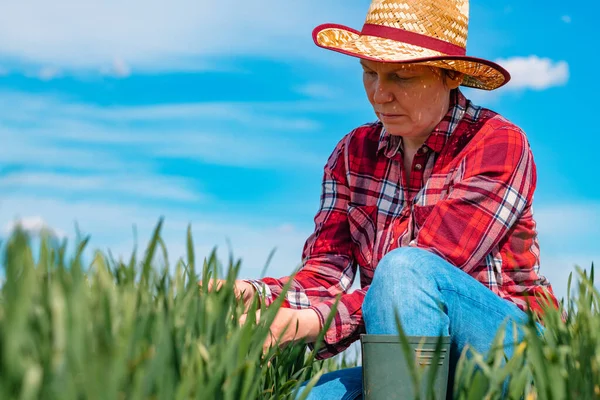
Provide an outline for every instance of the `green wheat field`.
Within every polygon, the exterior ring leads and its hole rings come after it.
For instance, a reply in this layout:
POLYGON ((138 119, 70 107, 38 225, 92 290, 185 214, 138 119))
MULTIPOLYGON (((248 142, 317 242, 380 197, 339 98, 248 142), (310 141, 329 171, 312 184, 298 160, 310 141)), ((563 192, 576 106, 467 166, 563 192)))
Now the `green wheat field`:
MULTIPOLYGON (((115 260, 110 253, 96 251, 88 262, 82 257, 90 238, 79 238, 72 252, 67 253, 67 243, 50 236, 43 236, 38 249, 24 231, 16 230, 1 246, 6 278, 0 290, 0 399, 170 399, 293 399, 301 382, 310 379, 312 385, 323 373, 356 365, 355 358, 343 355, 319 362, 305 344, 299 343, 281 350, 275 347, 263 355, 263 343, 269 334, 268 327, 280 305, 280 300, 267 309, 259 322, 251 318, 241 327, 237 322, 244 308, 235 299, 233 286, 242 262, 231 258, 225 262, 217 259, 215 250, 209 255, 195 256, 191 229, 182 233, 182 240, 187 240, 187 256, 169 266, 167 249, 161 237, 161 220, 141 258, 137 260, 135 248, 129 260, 115 260), (209 292, 197 284, 215 277, 228 281, 218 292, 209 292)), ((466 350, 460 360, 454 379, 454 397, 458 399, 498 399, 503 397, 503 382, 508 381, 504 399, 600 399, 600 338, 599 291, 593 286, 593 264, 591 270, 577 269, 560 310, 549 310, 544 319, 546 329, 542 337, 537 335, 533 316, 525 327, 525 339, 517 347, 512 357, 506 360, 501 346, 503 335, 513 333, 500 331, 490 354, 479 354, 466 350)), ((415 369, 412 380, 416 385, 423 374, 415 369)), ((256 298, 249 316, 261 303, 256 298)))

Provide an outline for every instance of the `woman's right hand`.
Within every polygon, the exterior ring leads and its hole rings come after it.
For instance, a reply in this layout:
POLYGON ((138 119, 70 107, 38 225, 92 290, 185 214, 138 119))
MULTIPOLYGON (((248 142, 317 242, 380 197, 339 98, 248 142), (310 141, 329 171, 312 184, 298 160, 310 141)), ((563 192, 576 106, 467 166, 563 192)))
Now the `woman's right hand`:
MULTIPOLYGON (((236 280, 234 286, 234 292, 238 300, 242 300, 244 303, 244 313, 248 310, 252 301, 254 294, 256 291, 255 287, 251 284, 242 280, 236 280)), ((218 291, 226 282, 226 280, 220 279, 210 279, 208 282, 208 291, 218 291)), ((203 282, 199 280, 198 284, 201 288, 203 286, 203 282)))

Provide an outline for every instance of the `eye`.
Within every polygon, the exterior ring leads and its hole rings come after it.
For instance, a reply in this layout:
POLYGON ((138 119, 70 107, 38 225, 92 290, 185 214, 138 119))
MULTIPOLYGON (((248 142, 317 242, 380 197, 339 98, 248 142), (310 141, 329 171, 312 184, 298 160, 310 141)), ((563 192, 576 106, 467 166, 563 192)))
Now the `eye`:
POLYGON ((401 82, 408 81, 413 78, 409 76, 404 76, 396 74, 394 74, 393 78, 398 81, 403 81, 401 82))

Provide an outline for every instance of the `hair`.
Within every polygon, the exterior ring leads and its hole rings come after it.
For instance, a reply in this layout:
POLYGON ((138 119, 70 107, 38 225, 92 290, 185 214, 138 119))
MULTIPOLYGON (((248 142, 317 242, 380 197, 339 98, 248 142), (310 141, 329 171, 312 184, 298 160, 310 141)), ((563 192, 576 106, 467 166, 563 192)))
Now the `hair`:
POLYGON ((442 72, 444 76, 449 78, 452 79, 456 78, 457 74, 459 74, 459 72, 454 70, 450 70, 448 69, 442 68, 442 72))
POLYGON ((461 73, 460 72, 453 70, 442 68, 440 68, 443 81, 443 85, 448 89, 446 77, 447 78, 452 80, 456 79, 457 75, 461 73))

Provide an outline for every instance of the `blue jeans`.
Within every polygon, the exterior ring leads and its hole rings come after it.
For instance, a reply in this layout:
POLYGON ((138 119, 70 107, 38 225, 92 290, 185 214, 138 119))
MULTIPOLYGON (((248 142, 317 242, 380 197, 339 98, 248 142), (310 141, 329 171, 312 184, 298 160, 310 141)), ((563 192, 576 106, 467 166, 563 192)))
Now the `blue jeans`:
MULTIPOLYGON (((377 266, 372 283, 366 294, 362 308, 367 334, 397 334, 394 308, 398 313, 405 333, 410 336, 437 336, 442 335, 451 337, 450 370, 448 394, 451 394, 454 369, 464 347, 468 344, 480 353, 486 354, 497 331, 504 322, 511 321, 518 324, 527 322, 527 315, 514 304, 501 298, 475 279, 431 252, 415 248, 398 248, 385 255, 377 266)), ((362 398, 362 367, 356 367, 324 374, 307 398, 313 400, 353 400, 362 398)), ((507 357, 512 355, 514 338, 512 334, 512 324, 508 324, 504 345, 507 357)), ((520 328, 518 341, 523 337, 520 328)))

